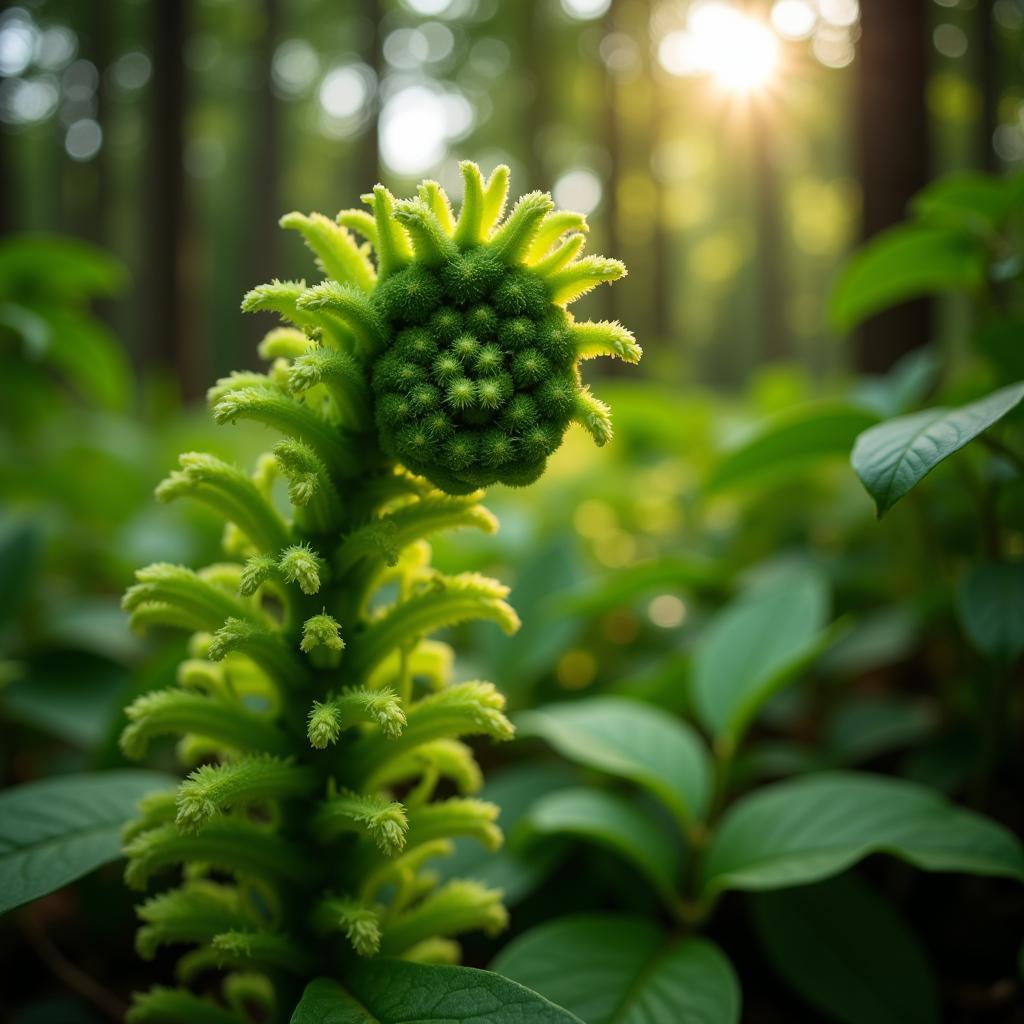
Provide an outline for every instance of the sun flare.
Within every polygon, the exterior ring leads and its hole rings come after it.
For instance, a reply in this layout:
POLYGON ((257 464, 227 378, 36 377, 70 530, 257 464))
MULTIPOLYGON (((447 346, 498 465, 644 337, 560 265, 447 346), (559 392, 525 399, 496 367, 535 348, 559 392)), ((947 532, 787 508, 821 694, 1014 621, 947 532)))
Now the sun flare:
POLYGON ((709 76, 723 91, 738 94, 748 94, 766 87, 775 76, 780 63, 780 49, 777 35, 767 23, 724 2, 710 0, 693 8, 684 29, 669 33, 663 40, 659 50, 659 59, 672 74, 709 76))

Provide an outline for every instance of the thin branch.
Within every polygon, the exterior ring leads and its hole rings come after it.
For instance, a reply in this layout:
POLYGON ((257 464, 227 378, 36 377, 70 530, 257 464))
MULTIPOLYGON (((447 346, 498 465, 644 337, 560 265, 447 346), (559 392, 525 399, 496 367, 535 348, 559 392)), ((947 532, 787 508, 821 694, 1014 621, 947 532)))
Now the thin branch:
POLYGON ((35 913, 30 911, 22 916, 23 930, 29 945, 43 963, 67 988, 76 993, 100 1010, 105 1016, 119 1024, 124 1018, 127 1007, 118 997, 99 984, 86 972, 70 961, 53 943, 35 913))

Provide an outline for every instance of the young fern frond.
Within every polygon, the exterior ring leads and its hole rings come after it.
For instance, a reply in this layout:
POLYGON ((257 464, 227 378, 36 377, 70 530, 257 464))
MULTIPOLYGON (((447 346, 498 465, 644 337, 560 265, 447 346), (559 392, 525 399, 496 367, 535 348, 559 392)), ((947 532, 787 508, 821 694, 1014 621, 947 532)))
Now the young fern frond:
POLYGON ((126 1024, 180 1024, 186 1020, 191 1024, 239 1024, 244 1018, 206 998, 199 997, 184 989, 157 986, 144 993, 137 993, 125 1017, 126 1024))
POLYGON ((407 843, 410 848, 441 838, 450 837, 470 837, 475 839, 492 852, 501 846, 504 838, 501 830, 495 823, 499 814, 499 807, 492 803, 470 798, 452 798, 428 803, 410 813, 407 843))
POLYGON ((317 256, 317 266, 324 274, 340 282, 351 282, 365 292, 371 292, 377 277, 372 263, 344 226, 318 213, 307 216, 295 211, 282 217, 279 222, 282 228, 300 231, 308 247, 317 256))
POLYGON ((197 879, 146 900, 137 909, 137 915, 143 923, 136 934, 136 949, 144 959, 152 959, 161 946, 173 944, 200 944, 209 942, 220 933, 259 925, 260 920, 255 908, 249 904, 238 887, 197 879))
POLYGON ((365 833, 372 838, 382 853, 389 856, 401 851, 404 847, 408 823, 405 811, 401 803, 379 796, 343 791, 328 798, 321 806, 313 822, 314 829, 324 838, 332 838, 347 832, 365 833))
POLYGON ((204 503, 240 528, 255 545, 265 551, 276 550, 286 543, 288 535, 287 526, 249 478, 239 470, 209 455, 191 452, 179 456, 180 469, 172 472, 156 489, 156 497, 162 501, 170 501, 183 496, 190 496, 204 503))
POLYGON ((435 937, 443 937, 471 930, 482 930, 489 934, 499 933, 507 925, 507 912, 501 902, 502 893, 473 881, 456 879, 451 881, 387 924, 382 937, 381 952, 385 955, 401 955, 422 942, 435 937))
POLYGON ((308 969, 308 962, 301 944, 283 933, 262 929, 242 929, 225 932, 214 937, 210 945, 216 955, 217 965, 222 968, 226 966, 253 968, 268 971, 284 971, 301 975, 308 969))
POLYGON ((519 619, 514 610, 503 600, 509 589, 473 572, 452 577, 436 576, 424 590, 407 599, 399 601, 370 625, 362 635, 353 640, 349 664, 356 678, 364 678, 390 650, 433 631, 473 619, 487 619, 494 622, 507 634, 513 634, 519 627, 519 619))
POLYGON ((491 533, 498 523, 481 504, 481 488, 498 481, 520 487, 537 479, 574 418, 602 444, 612 435, 607 410, 581 383, 578 361, 602 354, 633 362, 641 353, 629 332, 616 323, 577 324, 564 307, 578 295, 625 272, 618 262, 581 256, 587 227, 582 215, 555 210, 547 194, 530 193, 505 213, 510 174, 499 166, 486 181, 474 163, 461 165, 466 193, 457 215, 440 184, 425 180, 411 199, 398 200, 381 184, 363 198, 368 210, 344 210, 333 221, 318 214, 289 213, 280 221, 313 251, 324 281, 273 281, 246 294, 242 310, 279 316, 258 348, 269 371, 232 373, 210 389, 209 402, 218 424, 253 419, 281 435, 250 475, 211 456, 189 452, 158 490, 160 500, 195 497, 224 518, 228 562, 198 570, 161 563, 139 571, 123 602, 135 626, 167 625, 193 633, 174 688, 141 696, 129 708, 121 747, 137 758, 157 736, 177 734, 179 756, 191 772, 176 791, 153 793, 124 833, 127 884, 141 890, 176 870, 184 877, 140 906, 139 952, 150 958, 165 945, 192 946, 178 961, 178 978, 212 993, 212 974, 225 971, 217 1002, 179 989, 156 988, 136 998, 127 1020, 141 1024, 242 1024, 287 1021, 296 984, 316 975, 342 975, 355 957, 383 953, 429 963, 454 962, 460 932, 504 927, 501 893, 462 879, 440 887, 430 862, 453 853, 453 837, 469 836, 492 850, 502 842, 495 805, 472 798, 484 780, 464 736, 506 740, 514 734, 500 694, 489 682, 453 683, 453 651, 430 634, 467 620, 489 620, 509 634, 520 624, 503 585, 475 573, 445 576, 431 569, 428 536, 465 526, 491 533))
POLYGON ((143 758, 152 738, 168 734, 197 733, 235 750, 285 754, 290 750, 289 738, 267 715, 249 710, 240 703, 181 689, 170 689, 148 693, 137 698, 125 711, 129 723, 120 737, 122 751, 130 758, 143 758))
POLYGON ((381 936, 379 915, 373 908, 351 898, 328 897, 321 901, 314 912, 314 927, 323 932, 339 931, 343 932, 357 954, 361 956, 371 956, 379 952, 381 936))
POLYGON ((183 832, 197 832, 212 819, 237 806, 311 794, 315 787, 316 777, 313 768, 268 755, 248 757, 218 765, 204 765, 192 772, 178 790, 176 823, 183 832))
POLYGON ((336 741, 343 731, 362 723, 375 724, 386 737, 395 738, 400 735, 406 723, 406 715, 398 696, 391 689, 371 690, 364 688, 353 688, 325 702, 315 701, 309 714, 307 732, 311 745, 317 749, 323 749, 336 741))

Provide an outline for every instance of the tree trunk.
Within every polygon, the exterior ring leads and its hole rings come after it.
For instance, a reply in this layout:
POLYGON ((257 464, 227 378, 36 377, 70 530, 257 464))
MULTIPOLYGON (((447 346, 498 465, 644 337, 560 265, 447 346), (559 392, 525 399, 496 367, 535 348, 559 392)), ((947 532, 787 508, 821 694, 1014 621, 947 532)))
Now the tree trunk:
POLYGON ((183 275, 185 203, 183 164, 185 81, 183 60, 188 0, 156 0, 152 7, 152 46, 153 64, 148 146, 149 156, 143 223, 146 276, 142 323, 147 334, 146 357, 151 368, 176 372, 184 398, 194 398, 200 393, 201 379, 198 339, 184 331, 182 311, 186 299, 183 275))
MULTIPOLYGON (((253 168, 251 210, 253 214, 242 221, 247 227, 247 289, 268 281, 281 275, 279 218, 283 212, 279 194, 280 166, 280 123, 278 102, 272 88, 272 64, 280 33, 280 0, 263 0, 263 30, 258 51, 259 87, 256 91, 253 121, 254 134, 252 145, 253 168)), ((241 331, 242 351, 236 354, 234 365, 258 366, 257 343, 267 329, 262 318, 244 317, 241 331)))
POLYGON ((783 232, 780 215, 780 189, 773 129, 766 119, 771 115, 764 109, 761 98, 751 96, 750 123, 752 137, 754 182, 754 204, 757 229, 758 288, 757 307, 760 359, 767 362, 780 361, 792 355, 788 342, 784 301, 786 293, 783 259, 783 232))
POLYGON ((362 0, 361 12, 368 29, 364 59, 374 72, 378 88, 378 93, 371 101, 371 109, 367 127, 359 141, 357 164, 357 187, 359 191, 369 191, 380 179, 379 139, 379 88, 384 71, 379 25, 383 16, 381 0, 362 0))
POLYGON ((993 139, 998 122, 998 109, 1000 94, 1000 51, 997 27, 994 14, 995 0, 980 0, 976 11, 977 59, 976 65, 982 93, 982 111, 979 119, 978 158, 978 168, 991 173, 998 169, 993 139))
MULTIPOLYGON (((858 63, 857 143, 860 178, 863 189, 862 237, 865 241, 904 218, 909 199, 926 184, 928 173, 928 130, 925 94, 928 64, 928 0, 861 0, 862 33, 858 63)), ((924 299, 899 306, 867 321, 857 338, 857 365, 862 371, 880 373, 890 368, 901 356, 931 340, 931 305, 924 299)))

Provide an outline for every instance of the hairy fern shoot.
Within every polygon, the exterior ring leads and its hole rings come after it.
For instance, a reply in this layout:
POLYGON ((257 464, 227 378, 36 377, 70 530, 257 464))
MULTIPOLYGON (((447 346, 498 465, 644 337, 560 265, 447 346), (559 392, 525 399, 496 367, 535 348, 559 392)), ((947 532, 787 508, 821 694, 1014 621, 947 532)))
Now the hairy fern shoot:
POLYGON ((243 309, 276 313, 283 321, 259 345, 269 371, 237 373, 216 383, 208 397, 218 423, 253 418, 281 436, 250 474, 203 453, 187 453, 156 493, 162 501, 193 497, 225 518, 225 561, 199 570, 160 563, 139 571, 123 602, 136 627, 167 626, 191 633, 189 658, 180 665, 177 688, 143 695, 128 709, 122 749, 138 758, 158 736, 177 735, 179 756, 190 773, 175 793, 153 793, 125 834, 129 885, 172 884, 139 906, 138 951, 148 959, 164 946, 188 947, 178 962, 179 988, 158 987, 137 998, 128 1019, 137 1022, 282 1020, 306 981, 321 974, 343 978, 347 963, 379 953, 428 963, 458 959, 457 935, 505 926, 501 894, 469 879, 439 884, 429 865, 465 835, 494 850, 501 842, 497 807, 473 797, 483 779, 466 737, 508 740, 513 734, 500 693, 490 682, 452 682, 453 652, 430 634, 470 619, 489 620, 510 634, 519 626, 504 586, 479 574, 443 575, 431 567, 429 536, 452 528, 497 529, 478 488, 497 481, 523 485, 537 478, 573 419, 603 444, 612 435, 607 410, 580 382, 578 361, 602 354, 636 362, 641 350, 618 323, 576 324, 564 306, 594 286, 625 273, 617 261, 579 256, 586 226, 582 216, 554 211, 548 195, 528 194, 504 217, 509 171, 501 166, 485 182, 475 164, 465 163, 465 197, 457 216, 440 185, 424 181, 415 199, 398 201, 381 185, 365 198, 371 212, 343 211, 336 220, 290 213, 281 225, 300 231, 326 277, 319 284, 274 281, 247 294, 243 309))

